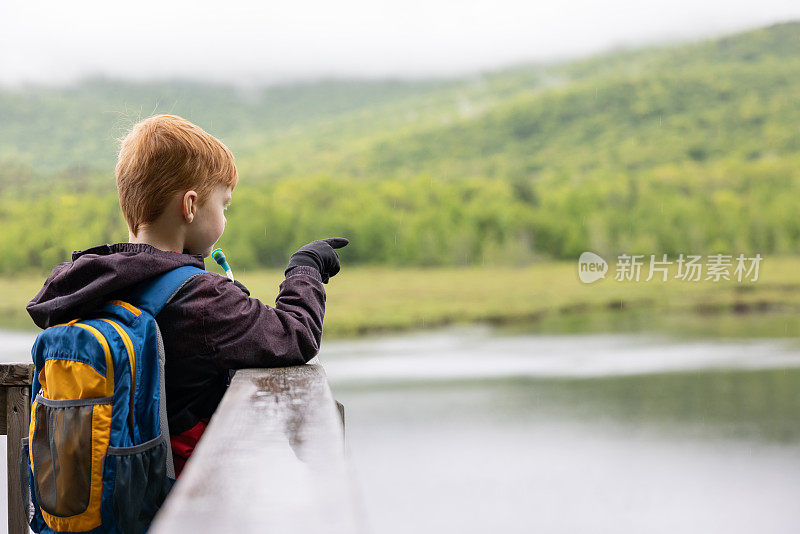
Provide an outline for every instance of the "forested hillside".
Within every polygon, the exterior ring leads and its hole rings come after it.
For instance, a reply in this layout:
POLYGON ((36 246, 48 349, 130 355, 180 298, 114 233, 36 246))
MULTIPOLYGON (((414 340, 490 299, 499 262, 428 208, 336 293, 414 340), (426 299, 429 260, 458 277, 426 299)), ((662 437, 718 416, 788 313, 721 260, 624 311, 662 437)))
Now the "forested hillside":
POLYGON ((788 23, 702 43, 620 52, 565 64, 527 65, 447 81, 323 81, 311 84, 249 89, 181 82, 141 84, 95 79, 67 88, 28 87, 0 89, 0 272, 48 268, 69 258, 70 250, 126 239, 127 233, 116 203, 113 174, 117 139, 139 118, 155 113, 175 113, 193 120, 227 143, 236 154, 240 178, 221 245, 238 267, 281 266, 296 247, 312 239, 342 234, 352 241, 341 253, 349 262, 406 265, 523 264, 537 258, 575 258, 583 249, 606 253, 790 253, 800 247, 800 221, 795 213, 800 202, 800 23, 788 23))

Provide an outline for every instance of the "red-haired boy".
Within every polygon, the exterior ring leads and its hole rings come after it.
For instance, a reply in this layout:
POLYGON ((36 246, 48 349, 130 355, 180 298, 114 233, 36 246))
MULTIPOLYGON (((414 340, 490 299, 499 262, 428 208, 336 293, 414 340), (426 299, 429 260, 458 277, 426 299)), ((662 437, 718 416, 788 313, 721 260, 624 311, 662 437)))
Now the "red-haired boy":
MULTIPOLYGON (((185 265, 202 267, 226 227, 224 212, 239 178, 232 153, 224 144, 188 120, 172 115, 158 115, 138 122, 122 141, 115 173, 120 205, 129 229, 129 242, 98 246, 72 254, 72 261, 57 265, 27 309, 33 320, 42 329, 79 316, 111 298, 123 298, 127 289, 144 280, 185 265)), ((341 269, 335 250, 349 243, 344 237, 313 241, 291 255, 274 308, 252 297, 242 284, 208 271, 190 279, 156 318, 164 341, 167 409, 176 474, 180 473, 226 390, 230 370, 248 367, 275 367, 304 364, 319 352, 326 297, 323 285, 341 269)))

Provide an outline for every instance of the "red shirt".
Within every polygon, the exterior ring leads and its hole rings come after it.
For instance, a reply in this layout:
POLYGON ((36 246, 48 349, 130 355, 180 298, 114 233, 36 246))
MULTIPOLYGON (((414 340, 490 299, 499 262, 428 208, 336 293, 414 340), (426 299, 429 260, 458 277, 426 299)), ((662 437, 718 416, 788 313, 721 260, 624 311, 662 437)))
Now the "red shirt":
POLYGON ((203 418, 193 427, 181 433, 170 436, 171 446, 173 453, 173 458, 176 478, 178 478, 193 451, 205 430, 211 418, 203 418))

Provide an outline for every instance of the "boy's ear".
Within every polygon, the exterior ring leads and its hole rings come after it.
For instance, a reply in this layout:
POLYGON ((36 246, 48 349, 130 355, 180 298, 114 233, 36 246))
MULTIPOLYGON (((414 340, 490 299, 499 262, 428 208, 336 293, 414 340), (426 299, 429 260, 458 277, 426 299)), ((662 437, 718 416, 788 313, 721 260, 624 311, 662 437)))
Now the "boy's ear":
POLYGON ((184 195, 182 199, 182 215, 186 223, 192 223, 196 212, 197 197, 198 197, 197 193, 193 190, 188 190, 184 195))

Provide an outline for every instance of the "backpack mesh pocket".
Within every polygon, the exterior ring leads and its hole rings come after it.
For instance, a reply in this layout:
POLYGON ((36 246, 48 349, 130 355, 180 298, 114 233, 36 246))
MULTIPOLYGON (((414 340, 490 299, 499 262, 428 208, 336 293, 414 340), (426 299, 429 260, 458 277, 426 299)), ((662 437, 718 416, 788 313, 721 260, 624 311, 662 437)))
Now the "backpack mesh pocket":
POLYGON ((109 447, 105 461, 106 477, 113 481, 113 506, 118 528, 124 534, 138 534, 146 531, 150 523, 172 487, 173 481, 167 477, 166 467, 167 442, 160 434, 157 438, 133 447, 109 447))
POLYGON ((34 486, 39 505, 46 514, 58 519, 59 529, 72 523, 65 518, 77 518, 86 513, 96 517, 93 521, 84 516, 82 525, 86 519, 90 523, 99 522, 99 498, 102 484, 100 464, 102 457, 103 442, 108 443, 108 437, 112 397, 68 400, 51 400, 38 394, 34 404, 34 424, 30 444, 34 486))

